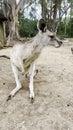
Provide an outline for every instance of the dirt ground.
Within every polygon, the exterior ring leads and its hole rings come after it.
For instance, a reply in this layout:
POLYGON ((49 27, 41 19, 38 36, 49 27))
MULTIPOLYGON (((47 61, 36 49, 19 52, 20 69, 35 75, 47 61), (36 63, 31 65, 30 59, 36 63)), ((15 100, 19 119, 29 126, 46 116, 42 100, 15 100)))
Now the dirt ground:
MULTIPOLYGON (((24 79, 26 78, 20 74, 20 79, 23 87, 10 101, 6 102, 7 97, 10 92, 15 86, 15 82, 12 70, 11 69, 10 62, 9 60, 4 58, 0 58, 0 130, 73 130, 73 55, 71 54, 71 50, 72 44, 65 44, 59 48, 49 47, 44 48, 39 58, 36 62, 36 67, 39 71, 34 80, 35 95, 35 99, 34 104, 31 104, 29 98, 28 79, 24 79)), ((0 55, 4 54, 9 55, 10 49, 2 49, 4 50, 0 50, 0 55)))

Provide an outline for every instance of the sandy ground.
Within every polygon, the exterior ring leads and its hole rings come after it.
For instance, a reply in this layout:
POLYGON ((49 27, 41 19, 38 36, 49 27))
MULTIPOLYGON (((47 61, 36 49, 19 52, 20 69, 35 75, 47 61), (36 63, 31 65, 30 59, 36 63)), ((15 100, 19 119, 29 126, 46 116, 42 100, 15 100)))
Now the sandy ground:
MULTIPOLYGON (((49 47, 44 48, 39 58, 36 62, 36 67, 39 71, 35 78, 34 82, 35 90, 35 99, 34 104, 31 104, 29 98, 28 80, 26 79, 20 74, 20 79, 22 83, 23 88, 8 102, 6 102, 7 97, 10 92, 15 86, 15 82, 11 68, 9 60, 4 58, 0 58, 0 130, 73 130, 73 56, 70 49, 72 45, 73 44, 68 45, 65 43, 66 44, 59 48, 49 47)), ((5 54, 9 55, 9 53, 10 49, 4 49, 0 51, 0 55, 5 54)))

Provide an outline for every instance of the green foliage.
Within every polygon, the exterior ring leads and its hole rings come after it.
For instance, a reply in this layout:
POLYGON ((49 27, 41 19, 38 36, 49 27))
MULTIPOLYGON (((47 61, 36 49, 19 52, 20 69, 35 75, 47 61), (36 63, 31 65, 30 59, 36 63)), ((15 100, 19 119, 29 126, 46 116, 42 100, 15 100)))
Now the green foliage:
MULTIPOLYGON (((22 16, 22 19, 19 19, 19 33, 21 37, 32 37, 36 35, 38 31, 37 28, 37 20, 24 19, 22 16)), ((66 36, 65 33, 65 25, 64 21, 61 22, 59 27, 58 30, 58 35, 60 35, 62 37, 73 37, 73 28, 72 30, 73 26, 73 18, 69 19, 68 20, 66 26, 66 36)))
POLYGON ((73 35, 73 18, 71 18, 68 23, 67 28, 67 33, 68 37, 71 37, 72 39, 73 35))
POLYGON ((70 15, 73 16, 73 11, 72 12, 71 10, 70 15))
POLYGON ((64 24, 65 23, 61 22, 58 29, 58 35, 61 35, 59 36, 64 37, 64 24))
POLYGON ((61 22, 58 30, 58 35, 62 36, 61 37, 68 37, 73 38, 73 18, 71 18, 66 25, 66 36, 65 36, 64 31, 65 33, 65 26, 64 22, 61 22))
POLYGON ((23 19, 19 20, 19 33, 21 37, 32 37, 36 35, 38 31, 37 28, 37 20, 33 20, 29 19, 25 18, 27 19, 21 18, 23 19))
POLYGON ((73 0, 66 0, 70 3, 71 2, 73 2, 73 0))
MULTIPOLYGON (((37 28, 37 20, 35 19, 36 20, 24 18, 24 16, 22 13, 19 17, 19 33, 21 37, 32 37, 36 35, 38 31, 37 28)), ((72 13, 71 15, 70 13, 71 17, 67 17, 66 20, 66 22, 63 20, 65 20, 63 17, 63 19, 60 23, 58 30, 58 35, 60 35, 62 37, 73 37, 73 22, 72 13), (64 24, 66 23, 66 25, 64 24)), ((48 26, 48 21, 46 18, 46 22, 48 26)))

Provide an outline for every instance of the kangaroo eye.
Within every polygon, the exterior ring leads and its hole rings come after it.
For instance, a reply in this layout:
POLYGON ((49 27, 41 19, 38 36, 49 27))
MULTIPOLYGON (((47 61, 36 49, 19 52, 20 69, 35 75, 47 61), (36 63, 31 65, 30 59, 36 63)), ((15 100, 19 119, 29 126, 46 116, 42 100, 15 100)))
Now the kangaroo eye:
POLYGON ((48 37, 50 37, 52 39, 55 37, 53 35, 48 37))

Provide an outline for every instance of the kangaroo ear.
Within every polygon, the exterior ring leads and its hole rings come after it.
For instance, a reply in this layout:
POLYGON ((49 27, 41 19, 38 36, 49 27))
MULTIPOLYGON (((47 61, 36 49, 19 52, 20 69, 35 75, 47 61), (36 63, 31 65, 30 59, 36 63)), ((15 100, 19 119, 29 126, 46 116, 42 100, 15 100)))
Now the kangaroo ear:
POLYGON ((42 30, 40 31, 44 32, 46 31, 46 23, 44 19, 40 19, 37 25, 38 30, 42 30))

